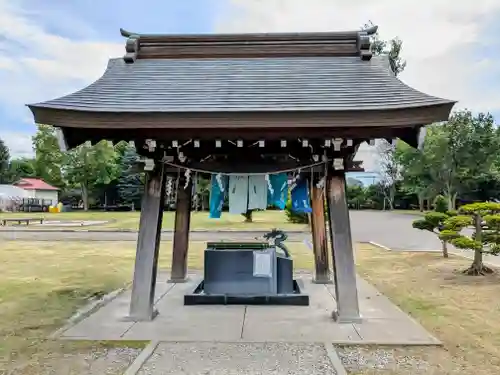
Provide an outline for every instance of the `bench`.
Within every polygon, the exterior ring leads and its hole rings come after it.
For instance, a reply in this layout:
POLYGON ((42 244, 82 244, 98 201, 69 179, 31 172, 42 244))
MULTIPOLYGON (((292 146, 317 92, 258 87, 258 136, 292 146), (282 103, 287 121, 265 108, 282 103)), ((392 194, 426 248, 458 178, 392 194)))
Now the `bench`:
POLYGON ((18 223, 20 226, 23 222, 24 223, 28 226, 30 222, 38 222, 41 224, 43 224, 44 220, 43 218, 2 218, 0 221, 1 222, 3 226, 7 226, 7 223, 11 222, 18 223))

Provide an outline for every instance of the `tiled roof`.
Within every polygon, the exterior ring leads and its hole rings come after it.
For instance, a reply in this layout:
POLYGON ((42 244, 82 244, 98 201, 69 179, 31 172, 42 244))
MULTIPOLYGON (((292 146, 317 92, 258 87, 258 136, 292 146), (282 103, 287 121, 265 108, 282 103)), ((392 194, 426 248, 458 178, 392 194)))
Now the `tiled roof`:
POLYGON ((94 83, 82 90, 64 97, 33 105, 33 107, 102 112, 165 112, 308 111, 339 111, 380 110, 423 107, 454 102, 425 94, 407 86, 391 72, 387 56, 377 56, 366 62, 358 57, 321 56, 315 57, 167 59, 139 59, 129 65, 122 59, 111 59, 103 76, 94 83))
POLYGON ((50 185, 41 179, 33 178, 24 178, 13 185, 17 186, 22 188, 26 190, 59 190, 59 189, 55 187, 50 185))

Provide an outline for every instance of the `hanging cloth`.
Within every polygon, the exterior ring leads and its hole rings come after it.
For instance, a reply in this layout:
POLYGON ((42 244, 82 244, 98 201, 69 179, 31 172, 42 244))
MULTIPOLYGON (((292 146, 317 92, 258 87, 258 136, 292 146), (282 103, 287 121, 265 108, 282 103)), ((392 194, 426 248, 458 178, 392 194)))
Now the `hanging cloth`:
POLYGON ((217 218, 217 219, 221 217, 222 209, 224 204, 224 200, 227 190, 228 180, 227 176, 217 175, 212 175, 211 178, 210 201, 210 218, 217 218))
POLYGON ((299 213, 311 213, 312 209, 310 205, 310 200, 308 188, 307 179, 302 179, 297 182, 295 188, 291 192, 292 211, 299 213))
POLYGON ((280 173, 278 174, 273 174, 269 176, 268 202, 268 204, 276 207, 282 210, 285 208, 288 195, 288 177, 287 173, 280 173))
POLYGON ((268 188, 268 184, 265 175, 250 175, 248 178, 248 209, 251 210, 257 209, 262 210, 266 210, 267 206, 268 188))
POLYGON ((229 212, 232 214, 243 214, 247 212, 248 208, 249 182, 249 177, 246 175, 231 175, 229 178, 229 212))

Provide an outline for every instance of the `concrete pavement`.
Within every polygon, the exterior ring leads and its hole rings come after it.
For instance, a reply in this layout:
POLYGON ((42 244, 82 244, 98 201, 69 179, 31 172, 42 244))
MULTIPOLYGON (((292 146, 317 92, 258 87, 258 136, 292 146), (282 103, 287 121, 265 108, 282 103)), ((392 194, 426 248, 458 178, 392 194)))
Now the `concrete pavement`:
MULTIPOLYGON (((441 245, 437 237, 431 233, 412 228, 412 223, 419 216, 394 212, 368 211, 353 211, 350 213, 353 242, 372 242, 396 251, 440 251, 441 245)), ((83 230, 67 231, 41 230, 8 230, 2 229, 0 233, 0 240, 45 241, 137 241, 137 232, 123 231, 89 231, 83 230)), ((190 238, 194 241, 214 241, 223 240, 246 241, 261 237, 266 231, 253 231, 222 230, 218 231, 191 231, 190 238)), ((293 242, 311 241, 311 236, 309 232, 288 231, 288 241, 293 242)), ((500 257, 485 255, 485 262, 500 267, 500 257)), ((450 252, 468 258, 472 257, 472 252, 459 250, 450 247, 450 252)), ((162 231, 162 241, 173 241, 173 231, 162 231)))
MULTIPOLYGON (((400 214, 392 212, 362 211, 351 211, 351 218, 352 233, 354 242, 367 242, 372 241, 383 245, 395 250, 431 250, 440 248, 440 244, 436 236, 426 232, 413 229, 411 223, 418 217, 410 214, 400 214)), ((137 232, 131 232, 64 231, 60 232, 54 231, 0 230, 0 240, 16 240, 79 241, 137 241, 137 232)), ((191 231, 190 238, 194 241, 208 241, 224 239, 231 240, 250 240, 263 235, 265 231, 191 231)), ((301 233, 289 231, 289 241, 302 241, 310 238, 310 233, 305 232, 301 233)), ((162 240, 172 240, 172 231, 163 231, 162 240)))
POLYGON ((156 292, 155 307, 160 313, 152 322, 137 322, 127 319, 131 294, 130 290, 125 291, 93 314, 71 327, 59 333, 61 338, 85 340, 148 340, 181 342, 190 341, 249 342, 329 342, 339 344, 394 344, 417 345, 436 345, 440 342, 428 333, 418 324, 362 278, 357 277, 358 291, 362 322, 352 324, 341 324, 334 322, 330 314, 336 310, 335 290, 333 285, 316 284, 312 282, 312 274, 301 272, 294 276, 302 283, 304 292, 310 296, 310 306, 282 306, 206 305, 184 306, 184 295, 192 292, 203 278, 202 273, 191 273, 188 283, 175 284, 167 283, 168 273, 158 274, 156 292))
POLYGON ((334 285, 312 284, 312 273, 303 273, 295 275, 310 298, 310 306, 268 306, 216 305, 184 306, 183 301, 184 294, 191 293, 202 278, 201 273, 191 273, 188 283, 176 284, 167 284, 168 274, 162 272, 157 279, 155 307, 160 314, 151 322, 130 321, 127 317, 131 294, 130 290, 121 294, 91 315, 59 332, 59 338, 69 340, 145 340, 153 343, 130 369, 126 374, 197 374, 201 373, 232 374, 346 374, 333 345, 441 345, 438 340, 363 279, 358 278, 358 290, 362 321, 357 323, 339 324, 333 320, 331 314, 336 308, 334 285))

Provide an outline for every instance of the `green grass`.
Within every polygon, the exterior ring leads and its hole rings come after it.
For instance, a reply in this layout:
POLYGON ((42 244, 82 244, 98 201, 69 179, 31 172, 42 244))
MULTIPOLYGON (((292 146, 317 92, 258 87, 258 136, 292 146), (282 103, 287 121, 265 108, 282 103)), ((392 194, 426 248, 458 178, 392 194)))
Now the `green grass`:
MULTIPOLYGON (((266 230, 274 228, 280 228, 286 230, 308 230, 307 225, 289 223, 286 219, 285 213, 281 211, 268 210, 270 211, 254 212, 252 223, 245 223, 243 215, 233 215, 225 212, 220 219, 210 219, 207 212, 193 212, 191 218, 191 230, 197 230, 203 229, 214 230, 232 229, 243 230, 266 230)), ((0 213, 0 220, 3 218, 16 218, 29 217, 35 218, 42 217, 47 220, 70 221, 74 220, 79 221, 89 220, 102 221, 108 221, 108 224, 85 227, 91 229, 115 230, 119 229, 138 230, 140 212, 79 212, 49 213, 0 213)), ((164 213, 163 224, 163 229, 173 229, 174 225, 175 213, 170 211, 164 213)), ((31 228, 40 228, 40 226, 34 226, 31 228)), ((46 228, 50 229, 55 227, 51 226, 46 228)))
POLYGON ((424 374, 447 375, 470 374, 483 375, 500 374, 500 325, 498 318, 500 307, 497 296, 500 295, 500 270, 495 274, 483 277, 466 276, 460 272, 470 265, 470 260, 452 256, 445 260, 440 254, 388 252, 368 245, 358 246, 356 257, 360 274, 373 284, 383 293, 416 319, 428 330, 443 342, 445 348, 398 348, 396 355, 403 357, 418 357, 428 363, 429 367, 423 371, 397 369, 387 370, 366 369, 356 373, 360 375, 405 375, 424 374))
POLYGON ((397 209, 399 210, 394 210, 395 213, 399 213, 413 215, 421 216, 425 215, 425 214, 430 211, 424 211, 422 212, 418 210, 401 210, 397 209))
MULTIPOLYGON (((10 241, 0 244, 0 375, 3 369, 18 367, 16 374, 37 374, 46 359, 64 355, 70 351, 86 350, 100 343, 76 344, 45 340, 48 336, 58 328, 80 307, 87 303, 89 297, 104 294, 129 284, 132 278, 135 255, 135 242, 32 242, 10 241)), ((312 251, 302 243, 290 243, 289 248, 294 257, 295 268, 312 270, 313 260, 312 251)), ((204 242, 191 242, 188 255, 189 269, 203 269, 203 251, 205 246, 204 242)), ((171 265, 172 243, 162 242, 160 251, 159 270, 168 270, 171 265)))

